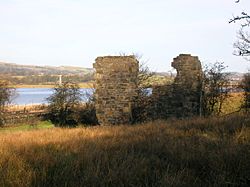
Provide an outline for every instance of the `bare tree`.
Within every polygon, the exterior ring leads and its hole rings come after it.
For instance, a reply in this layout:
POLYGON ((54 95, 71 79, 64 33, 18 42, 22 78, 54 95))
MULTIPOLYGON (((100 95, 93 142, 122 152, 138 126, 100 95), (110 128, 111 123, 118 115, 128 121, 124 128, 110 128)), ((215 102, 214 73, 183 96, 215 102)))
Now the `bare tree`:
MULTIPOLYGON (((233 16, 232 20, 231 18, 229 22, 230 23, 235 23, 237 22, 241 24, 241 28, 238 32, 237 38, 239 39, 234 43, 235 52, 234 50, 234 55, 246 57, 247 60, 250 60, 250 58, 248 58, 250 55, 250 35, 249 31, 250 21, 250 15, 246 12, 242 11, 240 15, 236 16, 233 16)), ((236 3, 239 3, 240 1, 241 0, 237 0, 236 3)))
MULTIPOLYGON (((139 70, 137 80, 137 84, 139 88, 142 92, 143 89, 145 93, 145 88, 147 88, 151 86, 150 80, 155 74, 154 72, 150 71, 149 67, 147 65, 147 60, 144 60, 142 55, 138 53, 132 53, 132 54, 136 59, 139 63, 139 70)), ((129 54, 124 53, 120 53, 121 56, 126 56, 129 54)))
POLYGON ((229 81, 228 77, 229 75, 228 73, 222 72, 227 68, 225 67, 223 62, 217 62, 213 64, 205 67, 203 82, 203 90, 204 94, 203 99, 203 114, 206 116, 214 115, 218 115, 221 113, 222 107, 225 101, 229 96, 229 91, 228 87, 229 81))
POLYGON ((248 73, 246 73, 243 78, 242 83, 242 87, 244 91, 244 104, 243 102, 242 107, 246 112, 250 112, 250 72, 248 73))
MULTIPOLYGON (((141 55, 137 53, 133 53, 132 55, 136 58, 139 63, 139 71, 137 77, 136 82, 138 86, 138 96, 139 97, 135 98, 135 106, 133 106, 132 113, 132 119, 133 123, 141 122, 144 121, 148 120, 148 118, 150 110, 151 105, 149 96, 150 92, 150 89, 152 85, 151 80, 152 82, 152 78, 155 74, 154 72, 150 71, 149 67, 147 65, 147 60, 144 60, 141 55)), ((119 54, 122 56, 126 56, 126 54, 122 53, 119 54)))
MULTIPOLYGON (((139 71, 137 77, 137 82, 139 95, 140 99, 142 96, 147 96, 149 93, 149 89, 146 88, 150 88, 152 86, 151 83, 152 78, 155 74, 154 72, 150 71, 149 67, 147 65, 147 60, 144 60, 142 55, 137 53, 133 53, 132 55, 134 56, 139 63, 139 71)), ((121 56, 127 56, 127 54, 125 53, 120 53, 121 56)))
POLYGON ((96 115, 96 111, 95 104, 96 100, 94 94, 95 91, 94 88, 91 88, 89 89, 83 93, 84 101, 87 101, 81 106, 83 107, 79 107, 79 108, 75 116, 76 116, 77 121, 81 124, 87 126, 92 126, 100 124, 98 122, 98 120, 96 115))

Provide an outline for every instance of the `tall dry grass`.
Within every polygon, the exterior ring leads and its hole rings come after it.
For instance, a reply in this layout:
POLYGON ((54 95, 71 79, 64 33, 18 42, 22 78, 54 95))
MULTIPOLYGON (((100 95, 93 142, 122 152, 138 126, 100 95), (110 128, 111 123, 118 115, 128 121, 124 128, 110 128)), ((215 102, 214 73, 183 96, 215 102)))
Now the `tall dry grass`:
POLYGON ((133 126, 122 126, 64 129, 56 128, 52 129, 27 132, 20 132, 5 134, 0 134, 0 186, 185 186, 246 186, 250 184, 250 118, 243 115, 223 118, 196 119, 188 120, 156 121, 145 124, 133 126))

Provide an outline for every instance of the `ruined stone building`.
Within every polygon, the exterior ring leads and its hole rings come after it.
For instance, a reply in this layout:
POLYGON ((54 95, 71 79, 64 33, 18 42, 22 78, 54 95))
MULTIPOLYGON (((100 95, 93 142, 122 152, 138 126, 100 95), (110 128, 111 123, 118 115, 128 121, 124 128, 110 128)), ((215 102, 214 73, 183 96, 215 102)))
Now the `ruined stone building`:
MULTIPOLYGON (((139 68, 138 62, 134 56, 108 56, 104 57, 98 57, 93 67, 96 69, 95 80, 96 80, 95 85, 96 112, 99 123, 103 125, 122 124, 126 124, 131 123, 132 110, 135 103, 135 99, 138 95, 137 76, 138 76, 139 68)), ((176 69, 177 74, 173 84, 157 86, 153 87, 152 95, 149 97, 152 101, 148 109, 152 111, 150 117, 155 119, 173 117, 189 117, 199 115, 201 106, 202 71, 201 64, 198 57, 186 54, 182 54, 173 59, 172 66, 176 69)))

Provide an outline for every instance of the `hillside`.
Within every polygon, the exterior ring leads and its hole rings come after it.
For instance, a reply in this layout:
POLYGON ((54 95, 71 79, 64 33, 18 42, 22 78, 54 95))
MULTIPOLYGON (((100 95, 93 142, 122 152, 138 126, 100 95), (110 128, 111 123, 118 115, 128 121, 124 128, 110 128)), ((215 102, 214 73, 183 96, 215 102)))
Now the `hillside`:
POLYGON ((81 75, 86 74, 93 73, 94 70, 91 68, 76 67, 68 66, 61 66, 57 67, 53 66, 44 66, 26 65, 22 65, 11 63, 0 62, 0 74, 3 75, 17 76, 38 75, 60 75, 58 74, 65 75, 81 75))
POLYGON ((90 68, 77 67, 69 66, 61 66, 57 67, 53 66, 43 66, 25 65, 21 65, 12 63, 8 63, 0 62, 0 79, 3 79, 9 81, 11 85, 17 86, 28 85, 53 85, 58 81, 59 77, 58 75, 63 75, 63 81, 72 81, 78 83, 84 83, 89 82, 93 80, 93 77, 94 69, 90 68))
MULTIPOLYGON (((27 65, 23 65, 11 63, 0 62, 0 79, 4 79, 9 81, 13 85, 54 85, 54 83, 58 81, 58 75, 63 75, 63 81, 72 81, 78 83, 84 83, 93 81, 94 69, 92 68, 88 68, 68 66, 43 66, 27 65)), ((159 84, 168 84, 172 81, 176 74, 174 72, 173 74, 166 72, 154 72, 154 76, 150 78, 146 84, 152 85, 159 84)), ((229 78, 231 81, 238 82, 242 79, 244 73, 231 72, 229 78)))

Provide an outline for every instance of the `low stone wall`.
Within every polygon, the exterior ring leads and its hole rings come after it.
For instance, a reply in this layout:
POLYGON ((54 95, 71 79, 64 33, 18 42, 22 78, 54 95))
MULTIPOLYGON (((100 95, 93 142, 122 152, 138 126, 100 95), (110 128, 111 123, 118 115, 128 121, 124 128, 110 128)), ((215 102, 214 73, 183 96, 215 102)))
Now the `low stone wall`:
POLYGON ((134 56, 106 56, 104 57, 98 57, 93 65, 96 71, 95 76, 95 95, 96 103, 95 105, 96 109, 96 113, 98 120, 101 125, 126 124, 131 122, 132 113, 131 115, 133 103, 138 94, 137 89, 137 77, 139 69, 138 62, 134 56))
POLYGON ((4 113, 4 125, 8 126, 9 125, 17 124, 22 123, 32 123, 34 121, 41 120, 43 115, 47 112, 42 110, 40 111, 31 111, 33 112, 25 111, 18 111, 8 112, 4 113))

